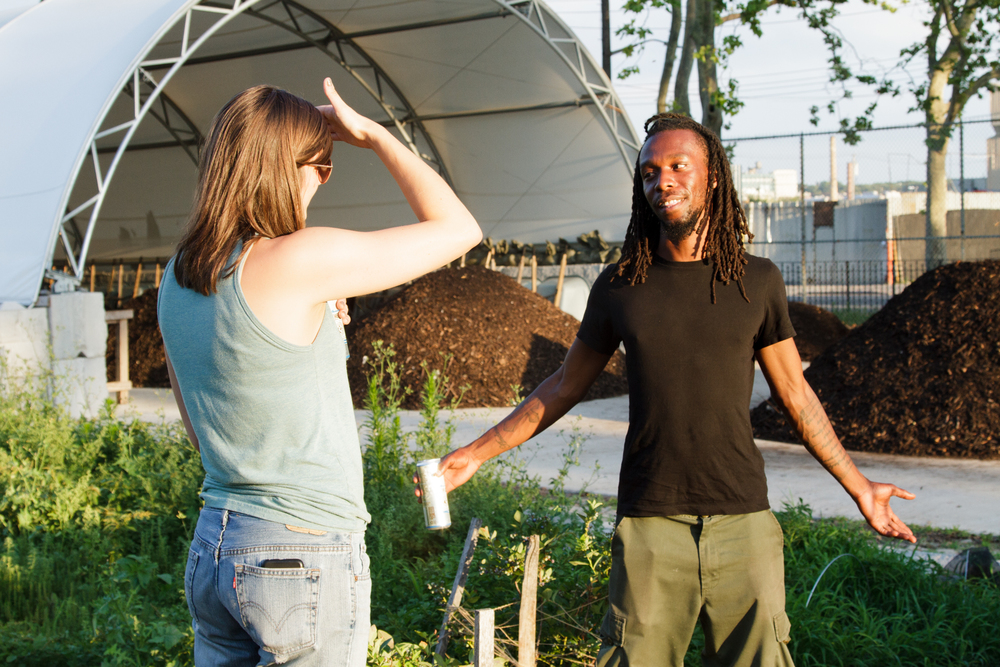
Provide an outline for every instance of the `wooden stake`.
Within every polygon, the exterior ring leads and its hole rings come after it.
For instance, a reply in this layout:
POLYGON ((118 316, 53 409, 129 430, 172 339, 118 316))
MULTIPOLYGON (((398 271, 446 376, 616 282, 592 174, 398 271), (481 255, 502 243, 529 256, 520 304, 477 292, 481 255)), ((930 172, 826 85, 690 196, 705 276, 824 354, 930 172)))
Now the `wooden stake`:
POLYGON ((158 261, 155 266, 155 272, 154 285, 157 290, 160 285, 162 274, 161 266, 158 261))
POLYGON ((95 291, 96 265, 95 264, 92 264, 90 268, 90 291, 93 292, 95 291))
POLYGON ((492 264, 493 260, 494 251, 491 249, 488 253, 485 260, 484 265, 485 268, 490 269, 492 264))
POLYGON ((139 296, 139 292, 141 280, 142 272, 142 263, 140 262, 137 266, 135 282, 134 285, 132 298, 135 299, 139 296))
POLYGON ((525 262, 526 252, 522 252, 522 254, 519 261, 516 281, 520 285, 522 280, 525 262))
POLYGON ((109 294, 113 291, 114 285, 115 268, 113 264, 112 264, 110 273, 109 277, 108 294, 109 294))
POLYGON ((133 387, 128 375, 129 373, 128 319, 134 317, 134 310, 123 310, 105 311, 105 322, 118 322, 118 338, 115 356, 117 369, 117 380, 107 383, 108 392, 116 392, 119 404, 124 404, 128 402, 129 396, 129 390, 133 387))
POLYGON ((474 667, 493 667, 494 651, 494 630, 495 614, 493 609, 482 609, 475 612, 474 667))
POLYGON ((518 653, 518 667, 535 667, 536 661, 535 645, 536 627, 537 593, 540 540, 539 535, 532 535, 529 539, 528 549, 525 557, 524 574, 521 592, 521 601, 519 615, 518 653))
POLYGON ((123 285, 124 264, 120 263, 119 267, 118 280, 118 289, 117 294, 119 307, 122 301, 123 285))
POLYGON ((567 263, 567 253, 564 252, 561 257, 555 297, 554 298, 554 304, 557 308, 560 307, 567 263))
POLYGON ((537 293, 537 259, 535 255, 532 255, 530 263, 531 271, 531 289, 532 293, 537 293))
POLYGON ((441 656, 445 656, 449 640, 448 625, 454 612, 460 607, 465 585, 477 542, 479 531, 482 525, 481 519, 473 518, 470 523, 469 529, 449 600, 445 611, 445 615, 439 634, 439 638, 435 653, 441 656))
POLYGON ((463 253, 460 263, 460 267, 463 268, 466 266, 466 255, 467 254, 463 253))

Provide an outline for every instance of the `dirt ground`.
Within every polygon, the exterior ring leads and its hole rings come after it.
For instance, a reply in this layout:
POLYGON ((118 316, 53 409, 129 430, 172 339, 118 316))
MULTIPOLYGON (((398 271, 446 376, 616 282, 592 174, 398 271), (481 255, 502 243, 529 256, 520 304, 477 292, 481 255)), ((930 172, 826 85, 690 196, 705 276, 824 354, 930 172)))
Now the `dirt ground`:
MULTIPOLYGON (((951 264, 928 272, 887 303, 884 308, 814 360, 804 374, 819 397, 844 445, 851 450, 923 456, 941 456, 986 459, 1000 459, 1000 268, 1000 260, 951 264)), ((779 413, 768 402, 753 410, 752 417, 755 437, 786 442, 797 441, 779 413)))
MULTIPOLYGON (((801 357, 812 364, 805 374, 823 403, 846 447, 857 451, 989 459, 1000 458, 1000 266, 1000 261, 954 264, 923 275, 864 324, 850 331, 832 314, 812 305, 791 302, 789 308, 801 357)), ((425 359, 431 368, 442 368, 455 389, 469 385, 459 407, 496 407, 508 405, 517 384, 524 396, 560 366, 580 323, 501 274, 476 267, 441 270, 420 279, 347 328, 352 355, 348 368, 356 407, 363 405, 365 383, 362 362, 375 339, 394 344, 406 386, 413 390, 404 407, 415 408, 423 376, 419 363, 425 359)), ((130 324, 130 376, 135 387, 165 387, 169 385, 155 311, 157 290, 150 290, 122 305, 136 312, 130 324)), ((755 437, 784 442, 798 442, 782 416, 766 402, 752 413, 755 437)), ((586 399, 591 400, 627 394, 623 356, 617 353, 586 399)), ((117 327, 109 327, 108 376, 113 380, 117 327)))

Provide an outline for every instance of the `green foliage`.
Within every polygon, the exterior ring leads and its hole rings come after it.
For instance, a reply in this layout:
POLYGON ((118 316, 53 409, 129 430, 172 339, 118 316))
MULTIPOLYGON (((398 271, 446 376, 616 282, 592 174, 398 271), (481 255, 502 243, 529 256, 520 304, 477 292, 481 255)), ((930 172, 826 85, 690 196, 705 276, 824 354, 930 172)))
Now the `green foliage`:
POLYGON ((875 311, 864 309, 834 308, 830 310, 839 318, 841 322, 850 327, 860 325, 872 316, 875 311))
MULTIPOLYGON (((40 393, 4 391, 0 394, 0 473, 6 481, 0 501, 0 663, 37 666, 191 665, 192 638, 182 587, 186 549, 198 509, 197 493, 202 474, 198 457, 179 426, 118 421, 109 408, 96 419, 71 420, 40 393)), ((442 614, 472 516, 484 520, 462 607, 496 609, 498 647, 513 657, 525 549, 529 535, 541 536, 538 640, 540 665, 591 663, 599 646, 596 632, 606 608, 613 510, 605 499, 566 493, 565 480, 584 440, 571 432, 562 468, 544 489, 512 452, 483 466, 472 480, 449 495, 454 525, 446 531, 427 531, 413 492, 414 461, 447 451, 453 430, 440 411, 444 396, 455 396, 443 371, 426 368, 421 425, 411 439, 400 427, 398 373, 390 349, 376 347, 371 360, 365 465, 366 501, 374 520, 366 536, 373 569, 373 631, 368 663, 380 667, 451 667, 468 663, 472 628, 460 612, 449 628, 453 636, 446 659, 433 656, 442 614)), ((800 504, 777 514, 784 530, 788 612, 793 624, 791 650, 798 665, 1000 665, 1000 638, 994 628, 1000 613, 999 589, 990 583, 951 581, 939 568, 900 550, 891 550, 854 521, 813 521, 809 508, 800 504), (833 563, 805 605, 822 569, 844 552, 853 555, 833 563)), ((697 630, 685 663, 698 666, 704 640, 697 630)))
POLYGON ((913 552, 887 548, 868 531, 844 521, 814 522, 807 506, 787 507, 779 516, 785 536, 787 611, 793 623, 791 649, 797 665, 849 666, 854 665, 994 665, 1000 663, 1000 640, 995 631, 995 621, 1000 615, 1000 588, 984 581, 951 581, 936 564, 914 557, 913 552), (833 565, 820 582, 808 607, 805 603, 820 571, 839 553, 851 553, 857 558, 844 558, 833 565))
POLYGON ((0 499, 0 634, 0 659, 24 665, 172 665, 190 652, 190 629, 183 598, 181 560, 193 526, 186 517, 197 515, 199 503, 197 495, 203 473, 197 455, 179 424, 157 425, 117 420, 110 403, 96 419, 71 419, 49 399, 43 384, 29 382, 20 386, 0 386, 0 472, 5 482, 0 499))

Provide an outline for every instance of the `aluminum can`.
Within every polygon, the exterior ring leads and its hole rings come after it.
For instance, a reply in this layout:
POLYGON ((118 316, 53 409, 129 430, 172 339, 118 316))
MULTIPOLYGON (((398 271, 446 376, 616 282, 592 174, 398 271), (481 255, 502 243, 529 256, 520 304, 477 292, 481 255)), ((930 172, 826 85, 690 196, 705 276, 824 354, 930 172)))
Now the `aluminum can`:
POLYGON ((418 462, 417 467, 426 527, 431 530, 441 530, 447 528, 451 525, 451 521, 445 482, 443 476, 437 475, 440 459, 435 458, 418 462))

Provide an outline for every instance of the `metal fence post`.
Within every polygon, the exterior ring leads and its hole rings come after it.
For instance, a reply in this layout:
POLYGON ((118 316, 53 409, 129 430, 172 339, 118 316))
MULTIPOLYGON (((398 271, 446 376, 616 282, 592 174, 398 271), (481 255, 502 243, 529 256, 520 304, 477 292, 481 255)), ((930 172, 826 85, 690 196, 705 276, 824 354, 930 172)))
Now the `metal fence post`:
POLYGON ((850 266, 850 261, 846 259, 845 264, 845 277, 846 299, 846 308, 849 312, 851 308, 851 289, 850 266))
POLYGON ((807 260, 806 237, 805 187, 804 158, 804 133, 800 133, 800 207, 801 229, 801 274, 802 296, 803 302, 807 302, 805 291, 807 280, 806 264, 807 260))

